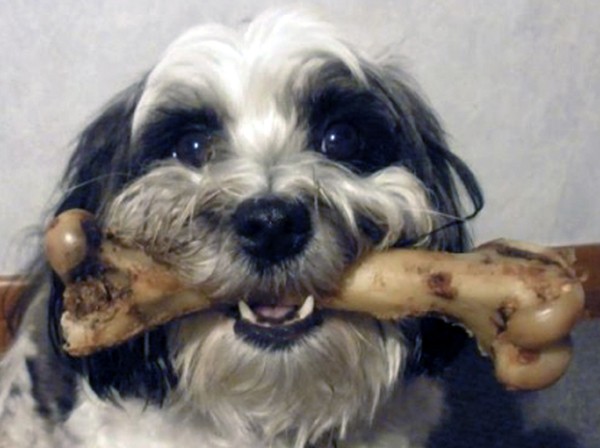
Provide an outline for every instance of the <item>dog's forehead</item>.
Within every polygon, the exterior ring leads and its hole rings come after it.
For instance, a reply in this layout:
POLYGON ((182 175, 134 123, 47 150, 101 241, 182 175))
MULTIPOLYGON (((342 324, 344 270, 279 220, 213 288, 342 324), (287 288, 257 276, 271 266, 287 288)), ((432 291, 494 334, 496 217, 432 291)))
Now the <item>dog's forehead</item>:
POLYGON ((261 15, 241 31, 219 25, 204 25, 191 29, 169 46, 162 59, 149 74, 134 116, 133 125, 134 134, 145 124, 154 109, 161 108, 212 108, 222 116, 233 121, 239 120, 241 115, 255 118, 286 106, 286 99, 303 92, 310 80, 327 64, 336 63, 344 67, 350 75, 360 82, 364 82, 365 76, 361 68, 361 57, 350 47, 330 24, 308 15, 296 12, 279 13, 275 12, 261 15))

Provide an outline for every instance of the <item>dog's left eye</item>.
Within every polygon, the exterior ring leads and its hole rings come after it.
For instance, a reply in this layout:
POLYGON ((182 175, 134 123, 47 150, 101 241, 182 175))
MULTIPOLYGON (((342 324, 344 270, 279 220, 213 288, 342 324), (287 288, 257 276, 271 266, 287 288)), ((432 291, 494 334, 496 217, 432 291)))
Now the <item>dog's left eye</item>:
POLYGON ((354 127, 347 123, 339 122, 331 125, 326 129, 321 142, 320 151, 329 158, 336 160, 348 160, 354 157, 358 154, 360 147, 360 139, 357 131, 354 127))
POLYGON ((182 163, 194 166, 201 166, 209 157, 210 151, 209 147, 212 140, 212 137, 203 132, 189 132, 179 139, 172 151, 172 157, 182 162, 182 163))

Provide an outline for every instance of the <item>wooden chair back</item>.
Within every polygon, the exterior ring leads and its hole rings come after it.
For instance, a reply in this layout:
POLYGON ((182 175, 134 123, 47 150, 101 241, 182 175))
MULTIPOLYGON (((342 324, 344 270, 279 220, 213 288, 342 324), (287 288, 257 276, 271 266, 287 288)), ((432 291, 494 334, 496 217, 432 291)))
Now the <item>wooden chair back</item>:
POLYGON ((17 276, 0 276, 0 355, 8 348, 16 330, 18 323, 13 317, 13 312, 17 304, 18 300, 26 286, 26 282, 23 277, 17 276))

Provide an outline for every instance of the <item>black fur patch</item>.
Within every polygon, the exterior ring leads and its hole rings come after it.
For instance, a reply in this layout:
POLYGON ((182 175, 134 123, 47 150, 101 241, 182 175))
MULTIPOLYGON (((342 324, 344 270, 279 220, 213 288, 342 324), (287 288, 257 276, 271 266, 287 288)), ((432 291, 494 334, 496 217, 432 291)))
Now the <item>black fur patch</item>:
POLYGON ((32 394, 37 406, 38 413, 45 418, 54 422, 58 422, 65 421, 75 405, 76 399, 76 381, 75 376, 72 371, 60 363, 56 357, 51 355, 47 356, 39 356, 25 360, 32 385, 32 394))
POLYGON ((57 208, 55 215, 73 208, 81 208, 94 213, 100 210, 107 198, 109 198, 132 178, 131 167, 127 157, 130 140, 131 122, 134 110, 143 89, 143 82, 129 88, 116 98, 97 119, 86 128, 80 136, 73 154, 69 162, 64 178, 64 186, 67 192, 57 208))
POLYGON ((356 132, 360 141, 360 148, 351 159, 343 162, 349 168, 353 171, 360 174, 371 174, 398 161, 398 149, 403 144, 395 130, 395 124, 392 116, 382 102, 369 91, 355 90, 349 90, 333 86, 316 93, 310 98, 308 117, 310 132, 309 140, 313 150, 320 151, 325 133, 333 124, 346 124, 352 127, 356 132))
MULTIPOLYGON (((216 113, 210 109, 205 108, 200 110, 170 109, 161 110, 153 114, 153 120, 145 126, 137 143, 136 154, 135 158, 132 162, 133 173, 137 176, 141 174, 155 161, 176 158, 174 152, 182 138, 187 135, 194 134, 200 136, 207 143, 222 131, 222 125, 216 113)), ((199 163, 191 163, 195 166, 199 163)))

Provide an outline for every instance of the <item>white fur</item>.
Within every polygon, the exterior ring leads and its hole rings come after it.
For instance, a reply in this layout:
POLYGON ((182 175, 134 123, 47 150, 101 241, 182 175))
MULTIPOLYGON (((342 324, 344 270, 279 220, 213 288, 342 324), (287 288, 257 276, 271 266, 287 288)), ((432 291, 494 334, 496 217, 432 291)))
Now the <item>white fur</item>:
POLYGON ((266 441, 274 440, 283 433, 297 432, 297 446, 302 447, 308 441, 314 443, 327 431, 337 427, 343 438, 350 423, 371 421, 377 406, 388 394, 398 375, 403 362, 404 349, 395 329, 384 326, 380 329, 385 336, 381 337, 374 321, 351 317, 327 319, 318 335, 293 346, 290 350, 268 353, 242 342, 233 334, 231 321, 222 320, 207 313, 183 322, 176 340, 180 348, 176 357, 176 365, 181 377, 181 396, 201 404, 200 410, 208 415, 228 434, 238 433, 242 439, 260 427, 266 441), (205 330, 198 336, 198 327, 205 330))
MULTIPOLYGON (((150 74, 146 88, 134 117, 133 127, 135 134, 158 106, 177 104, 190 107, 212 106, 223 115, 238 121, 237 132, 242 144, 236 146, 239 151, 252 151, 264 147, 268 141, 287 136, 273 132, 277 115, 287 111, 276 110, 282 106, 281 100, 301 91, 314 73, 326 63, 332 60, 340 60, 360 81, 364 77, 357 54, 348 47, 330 24, 300 12, 291 11, 269 11, 255 19, 243 33, 219 25, 201 26, 187 32, 170 46, 161 60, 150 74)), ((294 117, 289 115, 280 121, 286 129, 294 117)))

